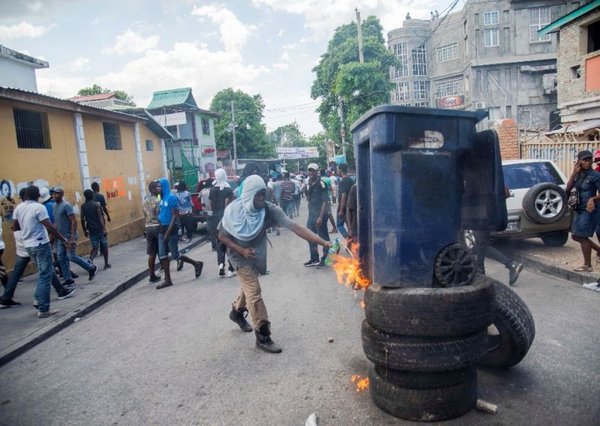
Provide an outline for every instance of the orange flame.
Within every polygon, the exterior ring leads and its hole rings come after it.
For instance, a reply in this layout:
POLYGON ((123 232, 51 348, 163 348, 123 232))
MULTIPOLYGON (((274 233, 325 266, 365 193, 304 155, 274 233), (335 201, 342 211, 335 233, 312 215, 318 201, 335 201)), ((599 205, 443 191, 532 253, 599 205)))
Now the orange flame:
POLYGON ((369 385, 369 379, 365 377, 361 377, 360 375, 352 375, 351 377, 351 381, 355 384, 357 393, 365 390, 368 389, 369 385))
POLYGON ((351 256, 347 257, 337 254, 333 256, 333 260, 332 267, 336 274, 338 282, 348 287, 352 287, 355 289, 364 289, 372 283, 368 278, 364 276, 360 267, 358 259, 358 244, 348 244, 348 250, 351 256))

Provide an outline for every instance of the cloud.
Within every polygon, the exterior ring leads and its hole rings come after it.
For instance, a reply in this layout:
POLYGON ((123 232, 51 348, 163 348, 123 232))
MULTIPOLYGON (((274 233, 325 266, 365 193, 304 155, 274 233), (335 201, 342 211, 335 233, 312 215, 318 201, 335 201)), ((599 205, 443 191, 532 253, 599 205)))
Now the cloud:
POLYGON ((256 30, 257 26, 248 26, 239 21, 235 14, 226 8, 213 5, 196 7, 192 10, 192 14, 201 18, 206 18, 210 20, 215 24, 219 25, 220 36, 226 51, 239 51, 246 43, 252 32, 256 30))
POLYGON ((73 72, 76 72, 84 70, 89 69, 90 58, 81 57, 77 57, 76 59, 67 64, 68 69, 73 72))
POLYGON ((0 40, 4 41, 24 38, 28 38, 33 39, 41 36, 50 30, 51 27, 35 26, 26 22, 22 22, 14 25, 0 25, 0 40))
POLYGON ((157 46, 160 39, 160 36, 155 35, 145 38, 128 28, 124 33, 117 36, 114 46, 102 49, 102 53, 114 53, 118 54, 135 53, 142 53, 157 46))

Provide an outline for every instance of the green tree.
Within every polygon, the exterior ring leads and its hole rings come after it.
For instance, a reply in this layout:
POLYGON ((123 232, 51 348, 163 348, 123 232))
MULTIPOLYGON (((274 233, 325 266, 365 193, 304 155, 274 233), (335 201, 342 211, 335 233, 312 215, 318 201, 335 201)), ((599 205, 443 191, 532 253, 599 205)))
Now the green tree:
POLYGON ((281 146, 302 147, 307 146, 307 140, 304 134, 300 130, 296 121, 293 123, 289 124, 279 127, 268 135, 269 139, 273 145, 277 146, 281 146))
POLYGON ((319 114, 319 119, 329 138, 339 142, 342 126, 346 136, 346 141, 350 140, 349 127, 358 118, 372 107, 389 102, 389 93, 394 88, 389 78, 389 67, 399 65, 394 55, 387 50, 382 33, 382 26, 376 17, 370 16, 362 23, 364 63, 359 62, 357 27, 355 23, 348 24, 338 27, 328 45, 327 52, 322 55, 319 63, 313 70, 316 76, 311 89, 311 95, 313 99, 321 98, 321 103, 317 110, 319 114), (340 119, 340 99, 344 118, 343 124, 340 119))
POLYGON ((133 107, 135 104, 133 101, 133 97, 126 92, 121 90, 114 91, 109 89, 103 88, 100 85, 94 84, 92 86, 83 88, 78 91, 77 96, 88 96, 100 94, 114 93, 115 97, 120 100, 130 103, 133 107))
POLYGON ((272 158, 275 154, 274 146, 267 139, 266 127, 262 122, 264 107, 264 103, 260 94, 252 96, 241 91, 228 88, 218 92, 213 99, 210 106, 210 110, 222 116, 215 124, 215 131, 217 146, 219 150, 229 150, 233 153, 232 117, 231 104, 233 100, 235 115, 235 129, 237 152, 237 158, 272 158))

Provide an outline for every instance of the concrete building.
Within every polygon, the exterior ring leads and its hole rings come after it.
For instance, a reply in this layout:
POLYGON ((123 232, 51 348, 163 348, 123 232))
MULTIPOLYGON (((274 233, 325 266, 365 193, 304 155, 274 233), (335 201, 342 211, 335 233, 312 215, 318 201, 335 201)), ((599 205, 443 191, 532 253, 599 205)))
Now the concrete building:
POLYGON ((402 65, 397 69, 391 69, 391 79, 397 85, 391 96, 391 102, 405 105, 460 109, 488 109, 490 121, 511 118, 527 128, 546 130, 550 127, 550 115, 556 108, 556 69, 557 41, 554 35, 539 35, 538 31, 558 17, 579 6, 579 2, 568 2, 564 0, 500 0, 468 0, 462 10, 442 16, 433 14, 430 20, 406 19, 401 27, 388 33, 388 48, 396 54, 402 65))
MULTIPOLYGON (((559 37, 557 66, 558 70, 557 86, 558 96, 558 107, 560 111, 561 119, 564 126, 593 121, 591 128, 600 127, 600 0, 595 0, 559 18, 542 29, 539 34, 545 36, 558 33, 559 37)), ((587 126, 578 126, 582 129, 587 126)))
POLYGON ((48 62, 35 58, 0 45, 0 87, 18 88, 33 92, 37 92, 37 83, 35 71, 37 69, 50 67, 48 62))

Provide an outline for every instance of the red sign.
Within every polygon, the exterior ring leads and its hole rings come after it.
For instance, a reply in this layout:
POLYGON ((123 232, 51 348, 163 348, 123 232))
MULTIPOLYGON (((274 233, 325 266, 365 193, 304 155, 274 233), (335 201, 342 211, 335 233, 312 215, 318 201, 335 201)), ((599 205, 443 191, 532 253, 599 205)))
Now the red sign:
POLYGON ((446 97, 437 99, 437 104, 438 108, 445 109, 454 109, 462 107, 464 104, 464 95, 454 95, 446 97))

